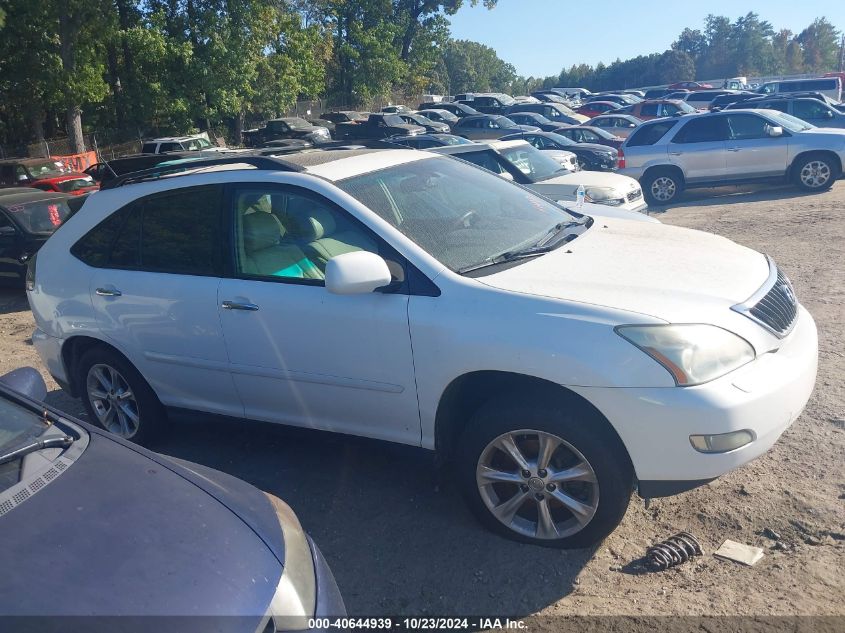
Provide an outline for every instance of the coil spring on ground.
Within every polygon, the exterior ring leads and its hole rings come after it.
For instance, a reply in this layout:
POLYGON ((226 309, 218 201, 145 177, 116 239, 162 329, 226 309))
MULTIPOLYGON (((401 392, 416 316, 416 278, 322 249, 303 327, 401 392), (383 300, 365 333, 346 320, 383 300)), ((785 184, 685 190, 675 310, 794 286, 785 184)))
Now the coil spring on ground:
POLYGON ((703 551, 700 543, 693 535, 687 532, 680 532, 648 548, 646 552, 647 564, 652 571, 661 571, 682 563, 697 555, 702 555, 703 551))

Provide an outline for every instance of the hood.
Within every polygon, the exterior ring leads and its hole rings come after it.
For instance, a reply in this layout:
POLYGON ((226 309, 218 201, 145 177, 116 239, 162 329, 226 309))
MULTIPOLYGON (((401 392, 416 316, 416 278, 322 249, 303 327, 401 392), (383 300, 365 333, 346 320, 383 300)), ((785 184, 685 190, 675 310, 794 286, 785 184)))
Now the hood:
POLYGON ((577 172, 565 174, 536 183, 535 186, 547 188, 551 186, 562 185, 573 187, 573 191, 580 185, 598 187, 612 187, 626 194, 641 188, 639 184, 635 179, 620 174, 596 171, 583 170, 577 172))
POLYGON ((495 274, 479 278, 481 282, 500 289, 539 296, 607 306, 648 315, 670 322, 701 322, 708 306, 717 308, 720 314, 746 319, 729 310, 730 306, 746 300, 768 279, 768 263, 763 255, 720 236, 659 223, 627 221, 598 216, 589 230, 570 243, 543 256, 495 274))
MULTIPOLYGON (((254 530, 226 506, 170 468, 149 458, 142 449, 136 449, 91 430, 89 445, 73 464, 25 501, 1 517, 5 545, 0 551, 0 566, 15 573, 0 574, 0 613, 6 615, 263 615, 277 587, 283 567, 254 530)), ((273 515, 269 500, 263 512, 273 515)))
POLYGON ((570 148, 570 151, 582 150, 586 150, 591 152, 602 153, 613 153, 614 148, 596 143, 579 143, 575 146, 570 148))
POLYGON ((811 129, 800 132, 800 134, 815 134, 828 135, 836 137, 845 139, 845 129, 841 128, 823 127, 816 127, 811 129))

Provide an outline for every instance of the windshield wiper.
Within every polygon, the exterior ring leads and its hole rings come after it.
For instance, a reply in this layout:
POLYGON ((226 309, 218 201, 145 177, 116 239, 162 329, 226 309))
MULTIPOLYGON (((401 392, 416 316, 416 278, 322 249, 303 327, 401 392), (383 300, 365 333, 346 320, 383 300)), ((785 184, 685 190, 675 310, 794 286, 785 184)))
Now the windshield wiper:
POLYGON ((532 245, 524 248, 511 250, 492 257, 484 262, 460 269, 456 272, 462 274, 490 266, 538 256, 548 253, 567 241, 568 237, 574 236, 574 234, 567 234, 564 239, 556 240, 555 238, 567 229, 577 226, 583 226, 587 224, 586 220, 562 222, 555 225, 542 237, 532 245))
POLYGON ((69 436, 63 436, 61 437, 52 437, 42 440, 36 441, 0 456, 0 465, 14 460, 34 452, 49 448, 68 448, 75 440, 69 436))

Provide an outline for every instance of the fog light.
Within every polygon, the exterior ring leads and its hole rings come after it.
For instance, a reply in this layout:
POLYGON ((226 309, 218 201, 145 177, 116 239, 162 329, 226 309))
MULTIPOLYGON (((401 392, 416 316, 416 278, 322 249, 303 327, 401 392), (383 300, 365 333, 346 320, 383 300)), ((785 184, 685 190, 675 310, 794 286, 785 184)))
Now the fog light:
POLYGON ((741 430, 723 434, 709 435, 691 435, 689 439, 691 444, 695 450, 704 453, 723 453, 737 449, 750 443, 755 439, 754 433, 749 430, 741 430))

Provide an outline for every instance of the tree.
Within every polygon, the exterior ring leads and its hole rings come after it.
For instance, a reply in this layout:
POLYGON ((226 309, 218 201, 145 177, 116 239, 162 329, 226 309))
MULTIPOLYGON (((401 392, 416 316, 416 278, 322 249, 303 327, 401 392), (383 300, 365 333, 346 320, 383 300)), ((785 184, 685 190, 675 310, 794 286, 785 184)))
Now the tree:
POLYGON ((694 59, 687 53, 681 50, 673 50, 671 49, 664 52, 657 61, 656 68, 659 78, 659 83, 670 83, 678 81, 687 81, 695 79, 695 73, 696 71, 694 59))
POLYGON ((466 40, 451 40, 447 45, 444 51, 444 60, 449 79, 449 88, 453 94, 470 91, 502 91, 509 90, 511 85, 516 79, 516 72, 512 65, 508 64, 499 58, 494 49, 480 43, 466 40))
POLYGON ((799 34, 797 38, 803 48, 803 62, 806 69, 811 72, 825 72, 838 68, 839 33, 826 18, 822 17, 816 20, 799 34))

